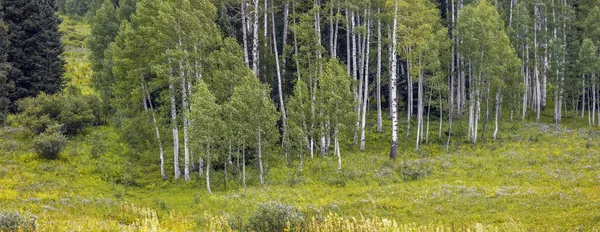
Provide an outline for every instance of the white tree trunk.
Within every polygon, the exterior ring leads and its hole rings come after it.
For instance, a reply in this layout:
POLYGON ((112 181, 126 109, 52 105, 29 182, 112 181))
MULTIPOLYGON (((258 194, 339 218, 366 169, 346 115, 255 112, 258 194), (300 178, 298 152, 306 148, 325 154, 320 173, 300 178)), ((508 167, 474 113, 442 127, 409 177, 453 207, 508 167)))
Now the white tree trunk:
MULTIPOLYGON (((382 60, 381 31, 381 21, 378 17, 377 28, 378 26, 377 52, 377 65, 376 84, 376 88, 377 110, 377 130, 380 134, 382 131, 382 118, 381 95, 381 75, 382 69, 381 64, 382 60)), ((378 14, 380 14, 380 8, 378 8, 378 14)))
POLYGON ((493 135, 493 137, 494 141, 497 137, 498 132, 499 128, 498 126, 498 122, 500 111, 500 107, 502 103, 501 101, 501 97, 499 92, 496 93, 496 98, 495 115, 495 127, 493 135))
POLYGON ((258 129, 258 139, 257 137, 258 145, 258 150, 259 168, 259 175, 261 186, 264 185, 263 171, 262 152, 262 136, 261 125, 259 122, 258 129))
POLYGON ((418 94, 417 98, 418 104, 417 115, 417 119, 418 123, 417 124, 416 145, 415 150, 419 150, 419 148, 421 141, 422 137, 423 119, 423 80, 423 71, 421 70, 419 74, 418 81, 418 94))
POLYGON ((240 6, 241 11, 242 31, 242 37, 244 53, 244 60, 247 65, 250 65, 249 60, 248 52, 247 33, 248 30, 246 18, 247 17, 246 12, 246 0, 241 0, 241 8, 240 6))
MULTIPOLYGON (((369 74, 368 76, 369 70, 369 47, 370 41, 371 25, 371 21, 372 20, 368 19, 367 26, 367 34, 365 46, 365 50, 366 50, 364 58, 364 70, 363 74, 364 78, 364 93, 362 94, 363 98, 362 102, 362 110, 361 135, 360 150, 364 152, 366 139, 365 135, 366 121, 366 114, 368 103, 368 98, 369 74)), ((366 16, 370 18, 370 13, 366 16)))
POLYGON ((149 91, 145 83, 143 83, 143 93, 145 100, 144 100, 148 105, 150 109, 156 136, 159 147, 160 162, 161 176, 163 180, 166 180, 166 175, 164 167, 164 152, 161 138, 160 137, 160 132, 156 118, 153 105, 151 100, 149 91))
MULTIPOLYGON (((275 57, 276 69, 277 73, 278 89, 280 111, 282 119, 282 123, 283 137, 285 137, 287 130, 287 119, 285 107, 284 102, 282 86, 282 79, 279 62, 279 56, 278 52, 276 35, 275 30, 275 22, 274 11, 271 11, 272 25, 272 35, 273 45, 275 57)), ((282 142, 282 146, 284 145, 282 142)))
POLYGON ((210 158, 210 145, 208 145, 207 150, 207 151, 209 154, 207 158, 206 173, 206 182, 207 190, 209 194, 212 194, 210 184, 210 171, 211 167, 210 158))
POLYGON ((398 0, 396 0, 395 3, 392 38, 391 67, 390 73, 391 75, 390 79, 391 85, 390 99, 391 103, 392 129, 392 137, 390 154, 390 158, 395 159, 397 155, 398 141, 398 129, 397 112, 396 89, 396 46, 397 40, 396 36, 397 34, 398 0))
POLYGON ((259 31, 259 14, 258 16, 259 10, 259 0, 254 0, 254 16, 253 21, 254 19, 253 26, 253 38, 252 59, 252 69, 257 78, 261 78, 259 76, 259 31))
POLYGON ((336 128, 336 130, 334 140, 334 151, 337 155, 338 161, 338 171, 341 171, 342 164, 342 160, 340 151, 338 135, 339 133, 336 128))
POLYGON ((175 179, 179 179, 180 175, 179 164, 179 138, 177 122, 177 111, 175 99, 174 78, 172 74, 171 60, 172 59, 168 58, 169 70, 169 88, 170 92, 171 114, 171 120, 173 136, 173 141, 174 163, 174 167, 175 179))
MULTIPOLYGON (((285 49, 285 47, 287 43, 288 27, 289 19, 289 1, 287 0, 285 0, 284 5, 283 27, 282 38, 282 54, 285 49)), ((285 73, 286 69, 285 70, 286 64, 286 57, 284 54, 282 57, 282 62, 284 69, 283 67, 282 73, 286 74, 285 73)))

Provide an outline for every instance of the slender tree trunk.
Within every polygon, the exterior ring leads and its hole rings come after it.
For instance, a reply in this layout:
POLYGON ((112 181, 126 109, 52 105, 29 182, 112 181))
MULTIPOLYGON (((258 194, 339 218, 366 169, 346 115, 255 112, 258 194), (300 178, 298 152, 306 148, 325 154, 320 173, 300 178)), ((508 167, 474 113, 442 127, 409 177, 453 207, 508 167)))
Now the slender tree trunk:
POLYGON ((249 60, 248 52, 247 33, 248 27, 247 29, 247 24, 246 17, 247 19, 246 10, 246 0, 241 0, 241 5, 240 10, 241 10, 242 30, 242 37, 244 53, 244 60, 247 65, 250 65, 249 60))
POLYGON ((395 159, 397 155, 398 141, 398 129, 397 112, 396 89, 396 46, 397 40, 396 36, 397 34, 398 0, 396 0, 395 3, 393 25, 392 41, 391 64, 391 68, 390 72, 391 76, 390 78, 391 86, 390 99, 391 103, 392 121, 392 137, 390 154, 390 158, 395 159))
POLYGON ((164 167, 164 152, 161 138, 160 137, 160 132, 156 118, 153 105, 151 100, 149 91, 147 88, 146 84, 142 81, 144 100, 145 98, 144 102, 146 102, 150 109, 156 136, 159 147, 160 162, 161 176, 163 180, 166 180, 166 175, 164 167))
MULTIPOLYGON (((358 71, 357 50, 358 49, 357 36, 356 34, 352 33, 352 60, 353 66, 352 64, 353 69, 352 74, 353 77, 356 82, 360 82, 357 75, 358 71)), ((354 123, 356 124, 354 132, 353 143, 354 144, 356 144, 358 139, 358 120, 354 123)), ((351 19, 352 31, 354 30, 355 24, 355 15, 353 11, 351 14, 351 19)), ((359 96, 359 92, 361 91, 355 91, 355 102, 359 102, 360 97, 359 96)), ((360 108, 360 102, 356 107, 356 112, 358 115, 360 108)))
POLYGON ((262 152, 262 136, 261 125, 259 122, 258 129, 258 145, 258 150, 259 168, 259 174, 261 186, 264 185, 263 171, 262 152))
POLYGON ((177 111, 175 99, 175 94, 174 83, 175 81, 172 73, 171 60, 172 59, 168 58, 169 70, 169 88, 170 92, 171 114, 171 120, 173 136, 173 141, 174 163, 174 167, 175 179, 179 179, 180 175, 179 166, 179 135, 177 123, 177 111))
POLYGON ((364 70, 363 77, 364 75, 364 93, 362 94, 363 98, 362 111, 361 140, 360 147, 360 151, 364 151, 366 139, 365 137, 366 119, 366 114, 368 103, 368 98, 369 74, 368 76, 369 70, 369 47, 370 41, 371 27, 370 10, 368 14, 367 31, 367 36, 366 40, 365 47, 364 70))
POLYGON ((442 95, 441 90, 438 90, 439 96, 439 107, 440 111, 439 122, 439 126, 438 139, 441 141, 442 130, 443 126, 443 111, 442 95))
POLYGON ((337 128, 334 130, 336 130, 334 140, 334 150, 337 155, 338 159, 338 172, 341 171, 342 164, 342 160, 340 151, 338 135, 339 133, 337 128))
MULTIPOLYGON (((408 138, 410 135, 411 124, 411 120, 413 112, 413 84, 411 75, 412 63, 411 61, 407 59, 407 65, 406 63, 407 71, 406 69, 407 87, 407 132, 406 137, 408 138)), ((410 53, 410 47, 407 52, 410 53)))
POLYGON ((245 154, 246 149, 245 146, 245 139, 242 144, 242 183, 244 188, 246 188, 246 178, 245 165, 246 167, 245 154))
POLYGON ((523 73, 524 79, 525 91, 523 96, 522 115, 522 122, 524 125, 527 109, 528 99, 529 87, 530 89, 529 82, 529 76, 528 65, 529 61, 528 57, 529 55, 528 50, 528 45, 525 45, 525 51, 526 51, 523 55, 524 61, 523 59, 522 69, 525 72, 523 73))
MULTIPOLYGON (((382 118, 381 95, 381 74, 382 70, 381 64, 382 60, 381 33, 381 21, 378 17, 377 28, 378 26, 377 53, 377 65, 376 84, 376 88, 377 110, 377 130, 380 134, 382 131, 382 118)), ((380 8, 378 8, 378 16, 380 13, 380 8)))
POLYGON ((539 20, 538 21, 539 11, 537 5, 537 0, 536 0, 534 4, 534 16, 535 14, 534 21, 534 64, 535 90, 536 94, 535 95, 535 104, 537 113, 536 118, 536 123, 539 123, 540 118, 541 114, 541 90, 539 74, 538 65, 538 58, 539 60, 537 53, 538 49, 537 36, 537 32, 538 28, 539 20))
POLYGON ((254 11, 253 34, 253 38, 252 59, 252 69, 257 78, 260 78, 259 73, 259 19, 259 0, 254 0, 254 11))
MULTIPOLYGON (((275 30, 275 22, 274 11, 271 11, 272 25, 272 37, 275 57, 276 69, 277 73, 278 89, 280 111, 282 122, 282 127, 283 137, 285 137, 287 132, 287 118, 283 95, 282 84, 282 79, 279 62, 279 57, 278 52, 276 35, 275 30)), ((285 145, 282 141, 282 147, 285 151, 284 145, 285 145)), ((286 158, 287 156, 287 151, 286 153, 286 158)))
MULTIPOLYGON (((417 100, 418 104, 417 115, 417 128, 416 141, 416 145, 415 150, 419 150, 419 147, 422 139, 423 115, 423 108, 424 110, 423 103, 423 83, 424 79, 423 75, 423 71, 421 70, 419 74, 418 81, 418 87, 417 100)), ((421 63, 421 58, 419 58, 419 66, 421 63)))
POLYGON ((353 76, 352 73, 351 56, 351 52, 350 54, 351 48, 351 41, 352 27, 350 15, 350 14, 347 8, 345 11, 346 15, 346 63, 348 76, 353 76))
POLYGON ((427 112, 427 119, 426 128, 425 139, 425 143, 428 144, 429 130, 430 118, 431 102, 432 94, 433 96, 432 89, 430 92, 429 99, 427 103, 428 107, 427 112))
POLYGON ((586 94, 585 81, 585 76, 586 75, 582 74, 582 93, 581 110, 581 117, 582 121, 584 119, 585 111, 586 94))
POLYGON ((207 152, 208 154, 207 159, 206 174, 206 178, 207 190, 209 194, 212 194, 210 184, 210 171, 211 167, 210 150, 210 143, 207 147, 207 152))
POLYGON ((501 99, 500 93, 498 91, 496 94, 495 115, 495 127, 493 135, 493 139, 496 140, 498 131, 499 130, 498 126, 498 122, 500 111, 500 105, 502 104, 501 99))
MULTIPOLYGON (((287 43, 288 30, 289 18, 289 0, 285 0, 284 5, 284 12, 282 38, 282 53, 283 54, 285 50, 285 47, 287 43)), ((282 73, 286 74, 285 73, 286 69, 286 56, 282 54, 282 61, 283 67, 282 73)))

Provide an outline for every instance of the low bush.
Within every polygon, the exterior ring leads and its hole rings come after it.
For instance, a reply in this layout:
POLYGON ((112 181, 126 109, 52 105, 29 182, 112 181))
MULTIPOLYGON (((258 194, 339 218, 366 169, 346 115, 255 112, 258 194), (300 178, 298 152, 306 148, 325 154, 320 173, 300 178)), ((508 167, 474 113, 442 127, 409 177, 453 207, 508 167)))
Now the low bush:
POLYGON ((428 159, 422 158, 424 159, 408 160, 403 161, 395 167, 397 173, 401 176, 404 181, 412 181, 420 179, 431 174, 433 167, 432 163, 428 159))
POLYGON ((36 222, 37 218, 32 215, 23 215, 18 212, 12 212, 4 211, 0 213, 0 231, 36 231, 36 222))
POLYGON ((297 231, 301 230, 305 220, 302 212, 298 209, 291 205, 285 204, 278 202, 270 202, 261 204, 251 216, 249 222, 252 231, 284 231, 287 227, 287 231, 297 231))
POLYGON ((98 124, 98 114, 97 109, 98 101, 92 96, 85 96, 73 90, 71 93, 64 93, 52 95, 41 93, 36 98, 27 98, 23 99, 18 102, 20 112, 14 120, 18 124, 28 129, 35 134, 40 134, 46 131, 48 127, 54 124, 62 124, 64 134, 69 135, 73 135, 86 126, 98 124))
POLYGON ((40 134, 35 137, 32 144, 37 154, 44 158, 49 159, 56 159, 61 151, 66 145, 67 141, 66 137, 60 132, 61 125, 51 125, 45 132, 40 134))

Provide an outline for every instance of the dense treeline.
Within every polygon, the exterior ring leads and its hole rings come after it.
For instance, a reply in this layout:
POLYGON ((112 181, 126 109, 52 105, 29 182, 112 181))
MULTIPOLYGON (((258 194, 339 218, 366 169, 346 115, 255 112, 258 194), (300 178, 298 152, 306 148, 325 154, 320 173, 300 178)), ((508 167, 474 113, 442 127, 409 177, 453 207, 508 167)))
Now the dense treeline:
MULTIPOLYGON (((437 141, 448 146, 464 134, 471 143, 483 142, 486 137, 496 138, 501 135, 498 120, 539 122, 542 114, 550 106, 556 124, 568 117, 587 118, 590 125, 600 124, 598 87, 600 28, 600 1, 542 0, 437 0, 322 0, 308 1, 280 0, 229 0, 225 1, 191 0, 158 1, 144 0, 64 0, 57 3, 63 13, 75 15, 90 15, 93 36, 88 40, 94 72, 92 81, 103 105, 97 118, 120 127, 132 146, 142 149, 155 145, 163 180, 172 175, 189 180, 193 171, 205 176, 208 184, 211 166, 217 165, 225 170, 235 162, 245 186, 245 164, 256 163, 262 185, 265 157, 276 157, 289 164, 295 162, 301 172, 303 158, 331 154, 338 158, 338 170, 343 168, 340 144, 352 143, 364 151, 370 145, 365 131, 371 126, 381 133, 391 133, 390 158, 397 157, 400 132, 414 141, 414 150, 430 140, 430 128, 437 132, 437 141), (454 133, 453 120, 468 120, 466 131, 454 133), (366 122, 370 110, 377 118, 375 126, 366 122), (384 124, 384 119, 392 120, 390 125, 384 124)), ((9 58, 0 57, 0 83, 3 76, 2 67, 14 67, 9 58)), ((10 21, 4 20, 9 25, 8 32, 0 25, 0 33, 10 33, 10 21)))
POLYGON ((45 92, 50 94, 58 92, 62 87, 63 61, 60 57, 62 50, 58 28, 60 21, 54 10, 55 6, 53 1, 30 0, 3 0, 0 4, 0 49, 0 92, 0 121, 4 119, 5 114, 9 111, 15 112, 17 108, 16 101, 22 98, 34 96, 41 92, 45 92))

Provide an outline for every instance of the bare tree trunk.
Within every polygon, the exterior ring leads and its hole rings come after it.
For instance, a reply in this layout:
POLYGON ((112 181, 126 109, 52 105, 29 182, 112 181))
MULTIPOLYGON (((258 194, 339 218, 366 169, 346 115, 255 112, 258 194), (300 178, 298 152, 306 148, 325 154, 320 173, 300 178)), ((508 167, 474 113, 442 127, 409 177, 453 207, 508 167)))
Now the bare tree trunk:
MULTIPOLYGON (((282 55, 285 48, 287 42, 289 14, 289 0, 285 0, 284 5, 284 11, 282 39, 282 55)), ((286 74, 285 73, 286 69, 285 70, 286 64, 286 57, 284 54, 282 57, 282 62, 284 69, 283 67, 282 73, 286 74)))
POLYGON ((161 138, 160 137, 160 132, 156 118, 153 105, 151 100, 149 91, 147 88, 146 83, 142 82, 144 101, 148 105, 150 109, 156 136, 159 147, 160 162, 161 176, 163 180, 166 180, 166 175, 164 167, 164 152, 161 138))
POLYGON ((525 45, 525 51, 526 51, 523 55, 524 58, 522 66, 522 70, 524 70, 524 79, 525 91, 523 96, 522 121, 523 125, 525 123, 525 119, 527 110, 528 96, 530 86, 529 85, 529 69, 528 71, 529 58, 528 45, 525 45))
POLYGON ((395 2, 394 16, 393 23, 392 43, 391 62, 391 68, 390 72, 391 76, 390 78, 391 86, 391 91, 390 95, 392 118, 392 137, 390 155, 390 159, 395 159, 397 155, 398 141, 398 127, 397 115, 396 84, 396 49, 397 37, 396 39, 397 31, 398 4, 397 0, 395 2))
POLYGON ((242 37, 244 53, 244 60, 247 65, 249 65, 248 47, 247 40, 247 31, 248 29, 246 23, 247 25, 246 16, 246 0, 241 0, 241 8, 240 6, 241 11, 242 29, 242 37))
POLYGON ((168 58, 169 70, 169 88, 170 92, 171 114, 171 120, 173 136, 173 141, 174 163, 174 167, 175 179, 179 179, 180 175, 179 166, 179 135, 177 123, 177 112, 175 99, 174 78, 172 73, 171 60, 172 59, 168 58))
POLYGON ((368 102, 368 98, 369 74, 368 76, 369 70, 369 49, 371 29, 371 21, 370 17, 371 13, 370 10, 367 17, 367 34, 365 46, 364 70, 363 74, 364 78, 364 91, 363 95, 362 114, 361 136, 360 151, 364 151, 366 139, 365 137, 366 119, 366 114, 368 102))
POLYGON ((585 81, 585 76, 586 75, 582 74, 582 94, 581 113, 581 117, 582 121, 584 119, 585 111, 586 94, 585 81))
POLYGON ((245 139, 242 144, 242 183, 244 188, 246 188, 246 175, 245 168, 246 164, 245 159, 245 150, 246 152, 245 143, 245 139))
POLYGON ((258 129, 258 139, 257 137, 258 145, 258 150, 259 168, 259 174, 261 186, 264 185, 263 172, 262 152, 262 136, 261 125, 259 122, 258 129))
MULTIPOLYGON (((422 68, 419 73, 418 82, 418 93, 417 99, 418 103, 417 116, 417 128, 416 141, 416 145, 415 150, 419 150, 419 148, 421 141, 422 137, 423 117, 423 86, 423 73, 422 68)), ((419 56, 419 66, 421 62, 421 59, 419 56)))
MULTIPOLYGON (((277 75, 278 87, 278 91, 280 107, 280 111, 282 119, 282 123, 283 137, 287 136, 286 135, 287 129, 287 118, 284 102, 282 86, 282 80, 279 62, 279 57, 278 52, 276 35, 275 28, 275 24, 274 11, 271 11, 272 25, 272 37, 274 50, 276 67, 277 75)), ((282 141, 282 149, 285 145, 282 141)), ((287 153, 286 151, 286 155, 287 157, 287 153)))
POLYGON ((259 0, 254 0, 254 10, 253 35, 252 62, 252 69, 257 78, 261 78, 259 76, 259 30, 259 14, 258 16, 259 10, 259 0))
MULTIPOLYGON (((407 83, 407 132, 406 137, 408 138, 410 134, 411 124, 411 120, 413 112, 413 84, 411 74, 412 65, 411 61, 407 59, 407 65, 406 63, 407 69, 406 71, 407 83)), ((408 48, 408 53, 410 53, 410 48, 408 48)))
MULTIPOLYGON (((376 88, 377 110, 377 130, 380 134, 382 131, 382 118, 381 95, 381 75, 382 69, 381 65, 382 59, 381 34, 381 21, 378 17, 377 27, 378 27, 377 54, 377 65, 376 84, 376 88)), ((378 14, 380 14, 380 8, 378 8, 378 14)))
MULTIPOLYGON (((356 34, 352 33, 352 58, 353 68, 352 75, 355 81, 358 82, 359 80, 357 75, 358 71, 357 50, 358 49, 357 36, 356 34)), ((353 144, 356 144, 358 139, 358 121, 355 122, 356 126, 355 127, 353 140, 353 144)), ((351 19, 352 31, 354 30, 355 24, 355 15, 353 11, 351 14, 351 19)), ((360 91, 355 91, 355 101, 358 102, 360 101, 359 94, 360 91)), ((357 104, 355 112, 358 114, 360 109, 360 104, 357 104)))
POLYGON ((207 151, 208 155, 207 159, 206 174, 206 178, 207 190, 209 194, 212 194, 210 186, 210 171, 211 167, 210 158, 210 143, 207 147, 207 151))
POLYGON ((338 133, 339 134, 337 127, 335 130, 336 130, 334 140, 334 151, 337 155, 338 159, 338 171, 341 171, 342 164, 342 160, 339 145, 338 133))
POLYGON ((498 126, 498 122, 500 111, 500 107, 502 103, 501 101, 501 97, 499 92, 497 92, 496 95, 495 116, 495 129, 493 135, 493 137, 494 141, 497 137, 497 134, 499 129, 498 126))
POLYGON ((431 89, 429 97, 429 101, 427 102, 428 106, 427 113, 426 133, 425 134, 425 143, 428 144, 429 131, 430 117, 431 104, 431 100, 433 93, 431 89))
POLYGON ((352 27, 350 15, 348 9, 345 10, 346 14, 346 63, 348 76, 353 76, 352 74, 351 55, 350 50, 351 52, 351 41, 352 27))
POLYGON ((536 123, 539 123, 540 118, 541 114, 541 90, 539 74, 538 65, 538 57, 537 52, 538 48, 537 41, 537 32, 538 28, 539 20, 538 21, 539 11, 537 5, 537 0, 536 0, 534 4, 534 13, 535 17, 534 18, 534 64, 535 90, 536 94, 535 95, 535 103, 537 113, 536 118, 536 123))

